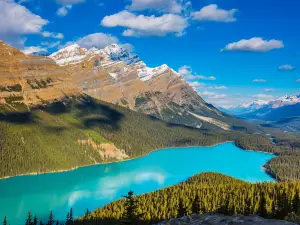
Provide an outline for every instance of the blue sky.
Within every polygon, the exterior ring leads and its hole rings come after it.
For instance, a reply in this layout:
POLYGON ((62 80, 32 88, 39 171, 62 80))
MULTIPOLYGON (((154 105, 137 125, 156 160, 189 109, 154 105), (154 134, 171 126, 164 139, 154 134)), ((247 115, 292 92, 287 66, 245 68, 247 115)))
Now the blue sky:
POLYGON ((124 1, 100 0, 0 0, 0 39, 6 41, 15 46, 25 50, 42 49, 52 52, 67 44, 77 42, 85 47, 96 46, 100 48, 115 42, 129 46, 149 66, 157 66, 165 63, 183 75, 198 91, 205 100, 218 106, 230 106, 249 102, 257 99, 264 100, 270 100, 285 95, 300 93, 300 4, 299 0, 191 0, 128 0, 124 1))

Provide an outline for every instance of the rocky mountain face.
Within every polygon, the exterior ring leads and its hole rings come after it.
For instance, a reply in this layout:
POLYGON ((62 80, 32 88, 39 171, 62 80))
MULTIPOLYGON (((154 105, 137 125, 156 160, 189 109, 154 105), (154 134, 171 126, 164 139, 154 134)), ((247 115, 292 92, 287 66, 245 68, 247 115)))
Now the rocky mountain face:
POLYGON ((110 45, 103 49, 98 49, 94 47, 88 50, 75 44, 58 51, 50 55, 50 58, 54 60, 71 74, 73 80, 79 88, 85 93, 95 98, 130 108, 130 109, 160 118, 169 122, 187 125, 199 128, 220 129, 228 130, 233 129, 234 124, 244 128, 247 124, 223 113, 211 105, 207 104, 189 84, 176 72, 165 64, 154 68, 148 67, 137 55, 133 54, 116 44, 110 45))
POLYGON ((30 106, 33 106, 72 96, 80 95, 80 91, 72 81, 70 75, 67 70, 64 69, 59 66, 51 59, 47 57, 36 56, 30 55, 26 55, 20 51, 0 41, 0 77, 1 81, 0 86, 0 107, 2 112, 28 111, 30 106))
POLYGON ((288 222, 286 221, 269 219, 265 219, 258 216, 226 216, 221 214, 217 214, 208 213, 200 215, 196 214, 189 217, 184 217, 176 219, 173 219, 166 221, 158 223, 157 225, 179 225, 183 224, 188 225, 297 225, 294 223, 288 222))

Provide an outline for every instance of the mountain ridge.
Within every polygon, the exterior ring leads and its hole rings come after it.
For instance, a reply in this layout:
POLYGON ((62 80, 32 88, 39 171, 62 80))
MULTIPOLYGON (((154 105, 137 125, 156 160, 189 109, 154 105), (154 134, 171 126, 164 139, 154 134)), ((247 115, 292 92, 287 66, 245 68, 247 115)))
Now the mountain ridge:
POLYGON ((49 56, 69 72, 81 91, 95 98, 123 106, 139 112, 154 116, 172 123, 176 123, 201 128, 212 129, 224 129, 217 124, 226 123, 232 129, 235 127, 242 127, 246 129, 252 126, 251 131, 255 130, 254 126, 248 124, 223 113, 211 105, 205 102, 192 86, 187 83, 183 77, 165 64, 152 68, 148 67, 139 57, 116 44, 109 45, 103 49, 98 49, 94 47, 88 50, 79 46, 77 43, 57 51, 49 56), (209 116, 209 120, 203 119, 209 116), (210 121, 218 121, 213 123, 210 121))

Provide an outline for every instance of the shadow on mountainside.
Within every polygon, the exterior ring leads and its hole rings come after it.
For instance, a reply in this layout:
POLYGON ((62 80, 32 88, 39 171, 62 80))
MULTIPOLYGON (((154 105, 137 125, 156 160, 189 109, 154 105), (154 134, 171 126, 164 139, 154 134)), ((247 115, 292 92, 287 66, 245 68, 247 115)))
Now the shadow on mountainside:
POLYGON ((70 118, 76 120, 78 128, 82 129, 99 127, 100 128, 110 130, 115 130, 120 129, 120 123, 125 117, 125 115, 117 110, 110 107, 100 102, 90 98, 83 98, 79 100, 71 100, 68 98, 50 104, 36 107, 31 109, 31 112, 12 112, 0 113, 0 121, 4 121, 10 123, 18 124, 22 125, 31 124, 38 124, 50 132, 60 132, 69 128, 63 124, 68 120, 63 118, 58 116, 65 115, 70 118), (53 119, 54 118, 53 124, 46 124, 43 120, 47 120, 47 114, 40 116, 37 112, 46 112, 53 119))

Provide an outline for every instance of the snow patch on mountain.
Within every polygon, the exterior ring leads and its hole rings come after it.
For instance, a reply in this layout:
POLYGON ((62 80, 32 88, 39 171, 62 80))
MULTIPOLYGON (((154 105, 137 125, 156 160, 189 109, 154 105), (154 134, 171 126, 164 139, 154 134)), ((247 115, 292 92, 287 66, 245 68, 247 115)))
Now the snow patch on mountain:
MULTIPOLYGON (((129 66, 133 66, 136 70, 139 77, 141 81, 147 81, 160 74, 170 71, 179 76, 179 74, 165 64, 157 67, 152 68, 147 66, 144 62, 140 60, 138 56, 129 52, 124 48, 121 47, 117 44, 113 44, 108 46, 103 49, 97 49, 95 46, 88 50, 80 47, 78 44, 73 44, 58 51, 50 55, 49 57, 56 61, 57 64, 63 66, 70 64, 75 64, 80 63, 87 58, 89 60, 98 55, 100 56, 101 65, 105 68, 113 66, 117 63, 122 62, 129 66)), ((117 73, 108 73, 115 79, 117 79, 118 75, 117 73)))
POLYGON ((291 105, 295 104, 300 103, 300 94, 297 94, 289 96, 288 95, 278 98, 279 99, 269 101, 257 100, 253 102, 245 104, 240 105, 236 107, 227 108, 228 111, 234 114, 239 114, 250 113, 260 109, 272 109, 279 108, 284 106, 291 105))

